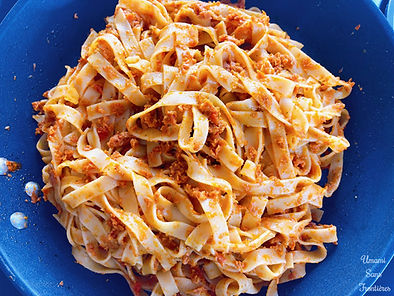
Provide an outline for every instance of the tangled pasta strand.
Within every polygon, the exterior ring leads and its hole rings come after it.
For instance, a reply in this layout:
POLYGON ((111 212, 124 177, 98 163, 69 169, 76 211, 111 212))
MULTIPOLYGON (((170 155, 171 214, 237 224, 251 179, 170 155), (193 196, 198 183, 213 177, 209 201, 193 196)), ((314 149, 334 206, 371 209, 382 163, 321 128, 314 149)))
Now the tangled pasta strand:
POLYGON ((353 83, 342 81, 301 51, 302 44, 292 40, 279 26, 269 23, 268 15, 258 10, 246 10, 215 2, 160 0, 120 0, 113 16, 107 18, 106 29, 98 33, 92 30, 81 49, 81 59, 76 67, 70 68, 56 86, 45 94, 46 99, 32 104, 38 114, 34 116, 38 123, 37 133, 42 134, 37 146, 46 165, 43 169, 44 196, 59 209, 55 216, 65 229, 76 260, 88 269, 100 273, 118 273, 125 277, 135 295, 145 295, 144 290, 151 290, 153 296, 194 295, 238 295, 244 293, 257 294, 262 286, 268 286, 267 295, 277 295, 277 284, 303 277, 306 263, 318 263, 326 257, 325 243, 337 243, 336 226, 316 224, 321 220, 323 198, 331 196, 338 186, 341 178, 344 150, 350 145, 342 133, 350 116, 341 101, 350 94, 353 83), (322 169, 328 169, 328 180, 324 188, 318 184, 322 177, 322 169))

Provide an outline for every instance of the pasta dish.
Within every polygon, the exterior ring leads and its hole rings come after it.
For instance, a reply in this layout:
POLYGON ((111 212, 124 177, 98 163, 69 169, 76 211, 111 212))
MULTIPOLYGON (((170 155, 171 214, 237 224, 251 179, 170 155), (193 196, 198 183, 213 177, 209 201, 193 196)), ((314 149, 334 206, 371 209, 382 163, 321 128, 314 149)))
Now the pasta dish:
POLYGON ((113 16, 106 18, 106 28, 98 33, 92 30, 82 47, 78 66, 68 69, 56 86, 44 94, 45 99, 33 103, 38 124, 36 133, 41 134, 37 147, 46 165, 43 169, 44 195, 57 209, 56 219, 65 229, 76 261, 96 273, 119 273, 127 280, 134 295, 147 295, 145 291, 151 291, 153 296, 194 295, 238 295, 242 293, 256 294, 267 285, 267 295, 277 295, 277 284, 305 276, 305 264, 322 262, 327 253, 324 243, 337 243, 336 226, 321 224, 323 198, 331 196, 338 186, 342 175, 343 151, 350 145, 343 135, 349 116, 341 100, 350 94, 354 82, 340 80, 302 51, 302 44, 293 40, 263 12, 255 8, 249 10, 216 2, 160 0, 120 0, 113 16), (327 170, 327 177, 322 177, 322 170, 327 170))

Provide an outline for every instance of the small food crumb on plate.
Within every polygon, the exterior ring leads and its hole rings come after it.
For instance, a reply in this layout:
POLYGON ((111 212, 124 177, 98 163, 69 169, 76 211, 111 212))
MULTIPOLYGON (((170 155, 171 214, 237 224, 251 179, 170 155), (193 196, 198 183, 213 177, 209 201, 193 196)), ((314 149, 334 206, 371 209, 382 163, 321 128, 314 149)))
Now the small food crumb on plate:
POLYGON ((14 212, 10 217, 10 221, 12 225, 13 226, 19 230, 27 228, 27 216, 21 212, 14 212))
POLYGON ((357 31, 360 29, 361 25, 359 23, 355 28, 356 32, 357 31))
POLYGON ((6 162, 7 168, 9 172, 15 172, 17 170, 21 168, 21 164, 14 161, 7 160, 6 162))
POLYGON ((59 286, 63 287, 64 285, 64 284, 63 280, 59 282, 58 286, 59 286))
POLYGON ((6 130, 10 130, 10 126, 9 125, 5 126, 4 130, 5 129, 6 130))
POLYGON ((75 19, 79 19, 79 18, 77 13, 74 13, 73 18, 75 19))

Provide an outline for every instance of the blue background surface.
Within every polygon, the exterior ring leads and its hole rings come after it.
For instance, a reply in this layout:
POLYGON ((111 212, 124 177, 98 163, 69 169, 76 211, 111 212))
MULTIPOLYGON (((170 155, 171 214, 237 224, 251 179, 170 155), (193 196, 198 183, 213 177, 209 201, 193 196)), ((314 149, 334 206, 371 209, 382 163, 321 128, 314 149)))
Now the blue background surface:
MULTIPOLYGON (((385 112, 393 109, 393 100, 388 95, 393 93, 393 48, 383 48, 387 42, 377 42, 387 37, 372 27, 380 25, 381 20, 368 22, 370 9, 364 0, 360 8, 354 10, 358 1, 299 1, 298 6, 313 6, 317 16, 295 22, 277 13, 284 0, 265 4, 267 13, 296 39, 306 44, 305 50, 335 74, 343 66, 342 78, 352 77, 363 89, 355 88, 354 94, 344 102, 350 106, 352 121, 346 133, 352 144, 350 151, 345 154, 345 172, 351 172, 359 164, 360 175, 375 160, 377 169, 393 172, 392 161, 393 143, 374 143, 378 145, 388 144, 388 148, 375 158, 377 146, 371 145, 381 134, 378 130, 373 133, 364 133, 364 140, 356 130, 368 130, 368 122, 362 122, 365 106, 358 106, 357 101, 375 100, 377 121, 383 124, 392 121, 385 112), (327 28, 318 17, 323 9, 328 14, 336 9, 340 9, 349 17, 344 26, 327 28), (313 43, 319 38, 319 28, 331 35, 338 31, 337 40, 339 44, 348 44, 344 51, 332 51, 330 40, 313 43), (391 81, 383 78, 371 85, 371 75, 377 76, 391 74, 391 81), (372 57, 377 64, 368 61, 370 51, 378 54, 372 57), (311 23, 316 24, 316 30, 307 29, 311 23), (360 23, 362 28, 355 33, 354 27, 360 23), (380 60, 388 64, 380 70, 380 60), (353 61, 346 60, 347 55, 352 55, 353 61), (338 56, 331 56, 331 52, 339 52, 338 56), (370 145, 369 154, 364 145, 370 145), (356 67, 355 62, 361 66, 356 67)), ((24 168, 10 182, 1 180, 2 195, 18 201, 14 206, 14 210, 22 210, 29 214, 30 227, 22 231, 13 230, 7 221, 12 208, 8 207, 1 217, 0 227, 7 230, 2 238, 11 242, 10 258, 4 257, 7 262, 16 252, 23 261, 9 265, 36 284, 28 284, 32 291, 45 288, 49 295, 80 295, 73 290, 79 285, 73 281, 76 277, 85 282, 100 283, 100 288, 108 295, 114 295, 120 291, 127 291, 126 284, 116 276, 98 276, 73 263, 69 247, 65 244, 64 231, 49 215, 55 211, 47 204, 38 206, 24 203, 23 183, 32 179, 38 180, 37 167, 42 166, 39 157, 31 148, 35 138, 32 134, 34 128, 30 117, 30 106, 18 107, 27 123, 16 123, 16 114, 11 111, 0 119, 0 127, 10 123, 13 135, 25 141, 21 143, 2 141, 7 144, 1 150, 1 156, 23 161, 24 168), (62 274, 51 272, 55 264, 78 275, 68 281, 62 274), (27 239, 26 236, 38 236, 43 233, 58 233, 49 237, 55 241, 27 239), (36 274, 31 266, 40 266, 49 271, 47 275, 36 274), (64 287, 56 287, 60 280, 64 280, 64 287), (7 194, 6 185, 14 190, 7 194), (26 161, 24 153, 29 154, 30 161, 26 161), (33 252, 38 245, 41 251, 33 252), (17 185, 21 188, 14 194, 17 185), (36 257, 28 257, 38 253, 36 257)), ((63 74, 58 67, 50 68, 51 63, 74 65, 81 45, 90 27, 103 28, 102 16, 113 14, 113 1, 107 1, 105 5, 96 6, 95 17, 85 14, 95 1, 81 1, 77 6, 74 1, 33 1, 43 13, 62 10, 64 14, 48 17, 35 16, 40 18, 39 29, 28 25, 34 21, 26 19, 26 25, 16 24, 23 39, 36 37, 31 40, 18 40, 18 36, 12 35, 16 42, 11 43, 9 59, 20 60, 1 71, 0 83, 12 83, 13 75, 17 76, 14 89, 1 99, 14 108, 20 101, 24 103, 38 99, 41 92, 53 85, 63 74), (27 47, 23 51, 19 46, 36 42, 36 52, 27 47), (27 33, 39 31, 46 33, 41 38, 27 33), (73 12, 78 12, 79 20, 72 19, 73 12), (33 71, 31 62, 37 62, 37 70, 33 71), (66 44, 65 39, 73 42, 66 44)), ((387 208, 378 206, 379 200, 374 201, 373 197, 393 192, 381 192, 371 184, 366 188, 359 190, 365 180, 358 176, 345 175, 341 190, 325 203, 326 213, 325 222, 339 225, 340 244, 337 249, 330 247, 328 258, 322 264, 308 267, 307 276, 301 283, 292 283, 280 289, 280 295, 290 295, 288 291, 303 289, 314 295, 320 295, 307 290, 307 286, 326 287, 327 295, 331 295, 329 285, 346 286, 347 271, 354 273, 348 278, 362 278, 367 268, 359 259, 364 250, 357 247, 357 238, 352 242, 346 240, 349 236, 355 238, 368 228, 375 240, 363 249, 373 258, 392 253, 392 249, 386 251, 381 248, 393 237, 378 233, 382 230, 371 224, 378 215, 389 220, 379 224, 392 232, 392 196, 384 198, 387 208), (331 254, 344 259, 343 270, 336 275, 329 275, 322 280, 321 273, 330 271, 330 267, 337 263, 331 254), (348 209, 353 207, 360 217, 349 217, 348 209), (335 217, 334 210, 343 217, 340 222, 335 217), (358 254, 343 253, 347 247, 358 254), (342 205, 337 198, 346 198, 342 205), (362 212, 361 208, 367 209, 368 213, 362 212)), ((379 294, 394 295, 393 281, 394 269, 392 264, 375 286, 389 286, 393 291, 379 294)), ((18 295, 6 279, 9 275, 16 276, 8 271, 6 277, 0 277, 1 295, 18 295)), ((0 13, 11 8, 10 1, 0 1, 0 13)), ((377 184, 385 186, 392 184, 392 180, 374 180, 377 184)), ((25 5, 20 5, 21 10, 27 10, 29 1, 22 1, 25 5)), ((6 132, 1 132, 0 139, 9 139, 6 132)), ((385 131, 391 140, 394 136, 392 131, 385 131)), ((289 14, 300 7, 293 8, 289 5, 289 14)), ((87 292, 83 295, 96 295, 87 292)), ((371 292, 366 295, 377 295, 371 292)), ((381 267, 375 266, 376 271, 381 267)))

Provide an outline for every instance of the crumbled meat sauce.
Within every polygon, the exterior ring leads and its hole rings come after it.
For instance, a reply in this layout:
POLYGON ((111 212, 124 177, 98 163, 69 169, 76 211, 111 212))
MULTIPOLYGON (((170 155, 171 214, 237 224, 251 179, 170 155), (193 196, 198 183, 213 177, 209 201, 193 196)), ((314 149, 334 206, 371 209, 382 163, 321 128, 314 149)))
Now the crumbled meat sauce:
POLYGON ((91 162, 90 161, 88 162, 82 166, 82 170, 85 175, 90 175, 95 172, 97 171, 97 169, 95 165, 91 162))
POLYGON ((274 69, 276 73, 282 71, 280 70, 291 68, 294 64, 294 62, 289 56, 282 54, 278 52, 279 53, 271 54, 269 55, 268 60, 274 69))
POLYGON ((126 111, 127 107, 127 106, 123 104, 118 102, 118 103, 111 104, 111 106, 110 113, 112 114, 119 115, 117 116, 121 115, 126 111))
POLYGON ((77 134, 74 134, 70 137, 69 142, 71 144, 77 144, 78 140, 79 139, 77 134))
POLYGON ((195 14, 203 19, 210 19, 212 18, 212 14, 208 9, 208 5, 209 4, 200 2, 196 2, 191 5, 191 8, 194 10, 195 14))
POLYGON ((207 145, 216 157, 220 151, 222 147, 222 142, 220 136, 220 134, 224 132, 226 125, 225 121, 221 117, 220 109, 214 106, 209 100, 198 101, 198 107, 201 112, 208 117, 209 123, 209 133, 207 139, 207 145))
POLYGON ((335 103, 334 105, 333 103, 333 107, 332 105, 334 111, 339 113, 340 112, 345 108, 345 105, 342 103, 335 103))
POLYGON ((285 241, 284 237, 280 234, 277 234, 275 237, 269 240, 265 243, 264 242, 264 247, 269 247, 267 248, 273 249, 277 252, 279 256, 283 255, 283 252, 285 252, 285 248, 283 246, 283 242, 285 241))
POLYGON ((230 12, 227 16, 225 21, 227 30, 230 34, 236 29, 244 23, 246 22, 246 20, 245 16, 236 12, 230 12))
POLYGON ((262 59, 262 60, 257 62, 256 64, 257 70, 257 78, 262 79, 265 77, 265 74, 274 74, 275 70, 272 66, 268 59, 262 59))
POLYGON ((295 154, 292 161, 293 162, 293 166, 296 167, 297 167, 302 170, 303 169, 305 168, 306 162, 304 158, 303 157, 296 154, 295 154))
POLYGON ((34 110, 35 111, 40 113, 41 114, 43 113, 44 109, 44 105, 46 104, 47 100, 42 100, 38 101, 32 102, 32 106, 34 110))
POLYGON ((186 173, 188 166, 185 160, 181 157, 177 157, 177 160, 172 163, 169 168, 169 176, 175 180, 178 184, 186 183, 188 181, 188 177, 186 173))
POLYGON ((197 102, 199 103, 198 107, 201 112, 208 117, 209 120, 212 125, 217 126, 219 126, 221 122, 220 113, 220 112, 219 108, 215 107, 210 101, 206 100, 205 100, 201 102, 197 102))
POLYGON ((242 45, 243 44, 245 40, 243 39, 238 39, 230 35, 224 34, 222 35, 220 35, 218 39, 219 39, 219 42, 230 41, 234 43, 238 46, 242 45))
POLYGON ((304 241, 309 241, 311 238, 309 235, 304 233, 305 234, 301 234, 300 239, 304 241))
POLYGON ((48 132, 48 139, 53 142, 55 142, 58 144, 54 145, 54 150, 53 154, 54 158, 53 160, 57 163, 61 163, 68 160, 73 160, 73 154, 74 154, 73 150, 69 149, 67 149, 63 143, 58 141, 57 137, 58 137, 57 133, 55 128, 51 127, 48 132))
POLYGON ((114 135, 110 138, 107 144, 109 148, 116 149, 121 148, 127 145, 129 145, 132 138, 132 136, 127 133, 129 132, 122 132, 114 135))
POLYGON ((37 192, 33 191, 32 195, 31 196, 31 203, 35 204, 36 203, 40 201, 41 199, 42 198, 38 196, 37 192))
MULTIPOLYGON (((158 110, 154 110, 140 117, 141 121, 142 128, 152 128, 159 129, 162 125, 162 118, 161 114, 158 113, 158 110)), ((151 108, 151 104, 147 104, 144 106, 144 110, 148 109, 150 106, 151 108)))
POLYGON ((185 50, 183 51, 182 52, 182 64, 180 65, 180 69, 182 73, 186 73, 190 68, 192 65, 196 64, 197 61, 196 60, 192 55, 190 51, 191 50, 185 50))
POLYGON ((249 160, 254 161, 257 156, 257 149, 256 151, 255 147, 251 146, 250 147, 249 146, 245 152, 245 155, 249 160))
POLYGON ((214 157, 218 158, 219 154, 220 153, 225 142, 220 138, 219 134, 209 134, 207 138, 207 145, 214 157))
POLYGON ((191 186, 190 184, 186 184, 184 189, 190 196, 197 199, 201 201, 204 200, 209 199, 213 200, 218 201, 220 196, 221 196, 221 192, 220 191, 215 189, 210 191, 201 189, 201 188, 191 186))
POLYGON ((236 260, 235 263, 235 265, 240 272, 242 272, 243 269, 245 264, 244 263, 244 262, 236 260))
POLYGON ((262 181, 266 180, 267 177, 266 176, 263 172, 263 169, 261 164, 257 164, 256 169, 256 177, 257 183, 261 183, 262 181))
POLYGON ((73 154, 74 156, 74 151, 70 149, 64 149, 63 153, 61 157, 62 160, 60 161, 63 162, 68 160, 72 160, 74 159, 73 154))
POLYGON ((134 149, 138 147, 139 143, 138 139, 134 138, 133 137, 130 141, 130 145, 132 149, 134 149))
POLYGON ((170 142, 159 142, 157 146, 153 148, 151 153, 160 153, 167 154, 165 153, 174 154, 168 152, 172 152, 173 148, 175 148, 174 143, 170 142))
POLYGON ((225 69, 230 72, 234 74, 238 73, 243 76, 246 76, 246 72, 244 68, 242 67, 240 63, 230 60, 229 62, 224 64, 224 69, 225 69))
POLYGON ((132 28, 138 26, 143 26, 143 21, 141 17, 136 13, 128 9, 123 9, 124 13, 126 17, 126 18, 130 24, 130 25, 132 28))
POLYGON ((37 135, 41 135, 48 131, 49 128, 54 124, 56 120, 56 116, 54 112, 50 111, 46 113, 43 121, 38 123, 38 127, 36 128, 35 133, 37 135))
POLYGON ((106 33, 114 35, 119 38, 119 36, 118 32, 115 27, 111 24, 107 24, 105 29, 101 32, 106 33))
POLYGON ((176 251, 179 249, 179 240, 163 233, 159 233, 158 236, 158 237, 163 245, 165 247, 169 249, 169 250, 176 251))
POLYGON ((170 127, 176 124, 177 122, 177 115, 176 111, 168 111, 164 116, 162 121, 162 125, 160 129, 163 133, 166 133, 170 127))
POLYGON ((112 123, 110 122, 110 118, 107 116, 97 119, 96 123, 96 127, 98 135, 101 141, 102 140, 107 139, 113 132, 114 127, 112 123))
MULTIPOLYGON (((50 187, 45 187, 42 189, 43 197, 44 201, 48 201, 48 197, 51 192, 52 192, 52 188, 50 187)), ((25 201, 27 201, 26 199, 25 201)), ((60 212, 59 213, 60 215, 60 212)))
POLYGON ((316 153, 315 154, 320 152, 321 150, 325 145, 321 143, 317 142, 312 142, 310 143, 309 144, 309 149, 312 153, 316 153))
POLYGON ((316 64, 309 58, 306 58, 302 60, 301 63, 302 68, 306 70, 314 70, 312 69, 316 68, 316 64))
POLYGON ((21 164, 14 161, 7 161, 6 163, 8 171, 11 172, 13 172, 21 168, 21 164))
MULTIPOLYGON (((191 294, 189 295, 204 296, 211 296, 216 295, 214 291, 210 290, 203 286, 196 288, 187 293, 191 294)), ((179 296, 181 296, 180 292, 179 294, 178 292, 179 296)))
POLYGON ((290 235, 288 241, 288 248, 290 248, 290 250, 294 250, 296 247, 298 238, 296 236, 292 235, 290 235))
MULTIPOLYGON (((245 50, 249 50, 253 48, 254 47, 252 44, 253 26, 252 22, 246 22, 240 26, 233 32, 232 36, 234 36, 242 46, 241 48, 245 50)), ((254 18, 251 19, 254 20, 254 18)))
POLYGON ((206 280, 205 278, 203 269, 198 265, 194 266, 190 266, 191 277, 191 281, 196 284, 200 283, 204 283, 206 280))
POLYGON ((125 227, 123 223, 115 216, 112 214, 110 214, 110 218, 106 220, 107 226, 111 229, 109 234, 104 238, 103 239, 103 243, 102 247, 106 250, 111 249, 115 249, 119 248, 119 243, 117 239, 118 235, 124 231, 125 231, 125 227))

